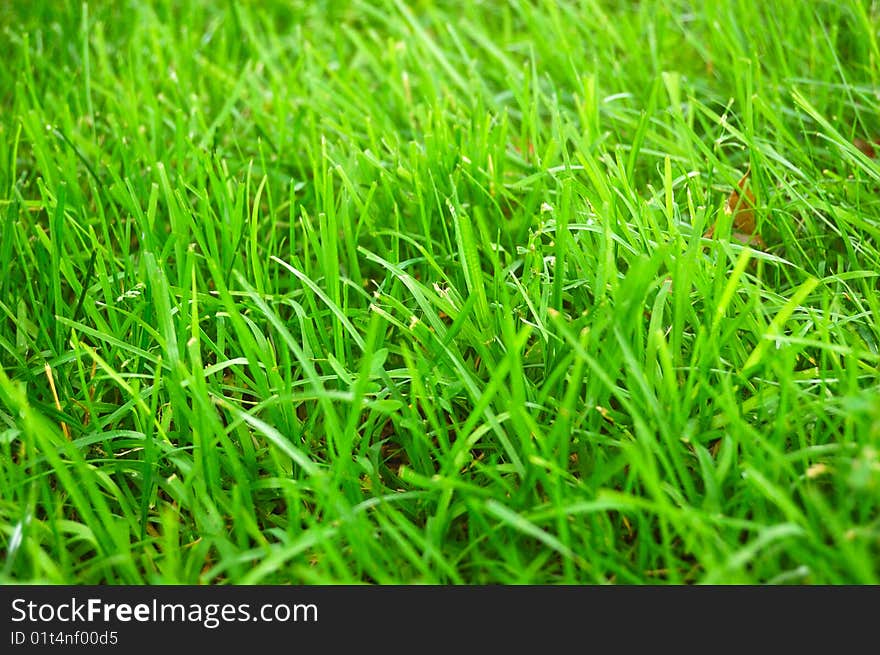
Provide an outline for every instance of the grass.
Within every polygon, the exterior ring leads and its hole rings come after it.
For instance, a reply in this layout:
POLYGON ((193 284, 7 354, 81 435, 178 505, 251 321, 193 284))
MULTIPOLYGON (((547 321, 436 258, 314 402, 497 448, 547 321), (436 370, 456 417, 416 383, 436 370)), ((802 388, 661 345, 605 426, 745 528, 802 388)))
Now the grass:
POLYGON ((0 6, 0 30, 8 52, 0 83, 0 582, 161 584, 165 583, 857 583, 880 583, 880 165, 853 143, 880 136, 880 5, 866 1, 576 2, 276 2, 14 2, 0 6), (761 248, 730 237, 736 215, 723 207, 747 170, 761 248))

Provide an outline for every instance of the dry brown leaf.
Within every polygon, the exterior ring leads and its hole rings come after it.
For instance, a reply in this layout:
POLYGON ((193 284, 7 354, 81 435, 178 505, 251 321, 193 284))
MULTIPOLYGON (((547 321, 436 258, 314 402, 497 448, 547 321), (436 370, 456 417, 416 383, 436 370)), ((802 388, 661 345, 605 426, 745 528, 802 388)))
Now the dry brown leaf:
MULTIPOLYGON (((738 182, 736 187, 729 196, 724 208, 725 214, 733 216, 731 238, 745 245, 754 245, 763 249, 766 245, 759 234, 755 233, 756 225, 754 211, 756 200, 751 190, 745 187, 751 173, 747 170, 738 182)), ((714 235, 715 224, 703 235, 709 239, 714 235)))
POLYGON ((866 140, 859 138, 853 138, 853 145, 859 150, 867 156, 872 159, 876 157, 876 151, 873 145, 878 145, 878 141, 876 139, 873 144, 866 140))
POLYGON ((737 188, 732 191, 725 206, 725 213, 729 215, 733 215, 733 220, 732 225, 734 230, 748 234, 753 234, 755 230, 754 208, 756 200, 754 195, 751 190, 746 188, 746 184, 750 175, 750 171, 747 171, 742 177, 737 184, 737 188), (739 191, 745 192, 743 196, 739 191))

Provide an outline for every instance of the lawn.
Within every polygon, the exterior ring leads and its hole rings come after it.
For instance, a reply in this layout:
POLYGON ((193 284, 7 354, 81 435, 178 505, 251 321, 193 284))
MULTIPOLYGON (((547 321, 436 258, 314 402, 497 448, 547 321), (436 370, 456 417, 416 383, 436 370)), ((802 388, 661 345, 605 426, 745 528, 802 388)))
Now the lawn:
POLYGON ((0 331, 0 582, 151 584, 387 583, 880 584, 880 164, 871 142, 880 137, 880 5, 865 1, 725 0, 405 2, 401 0, 254 2, 139 0, 108 2, 13 0, 0 9, 0 331))

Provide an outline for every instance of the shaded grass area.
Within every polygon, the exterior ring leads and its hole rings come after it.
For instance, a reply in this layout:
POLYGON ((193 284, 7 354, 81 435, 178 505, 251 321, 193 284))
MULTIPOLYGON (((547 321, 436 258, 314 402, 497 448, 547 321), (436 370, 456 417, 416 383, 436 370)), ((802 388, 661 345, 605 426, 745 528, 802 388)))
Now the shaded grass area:
POLYGON ((0 580, 78 583, 879 583, 880 574, 880 397, 878 393, 880 165, 852 141, 878 137, 878 7, 867 2, 485 2, 179 3, 157 0, 125 3, 7 3, 0 7, 0 29, 10 51, 0 77, 0 580), (725 202, 747 170, 762 249, 733 240, 725 202))

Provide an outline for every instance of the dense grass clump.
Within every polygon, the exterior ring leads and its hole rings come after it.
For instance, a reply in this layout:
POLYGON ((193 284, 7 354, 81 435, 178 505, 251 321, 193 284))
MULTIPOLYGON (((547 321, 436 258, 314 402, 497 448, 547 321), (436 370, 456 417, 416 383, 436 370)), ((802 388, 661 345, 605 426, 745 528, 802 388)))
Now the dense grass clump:
POLYGON ((870 143, 880 136, 880 7, 876 2, 516 0, 474 3, 385 0, 250 2, 13 2, 0 5, 0 37, 6 45, 0 87, 0 582, 97 583, 880 583, 880 166, 870 143))

